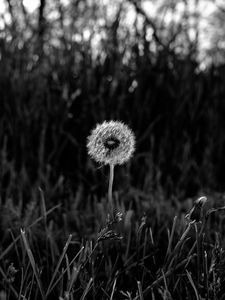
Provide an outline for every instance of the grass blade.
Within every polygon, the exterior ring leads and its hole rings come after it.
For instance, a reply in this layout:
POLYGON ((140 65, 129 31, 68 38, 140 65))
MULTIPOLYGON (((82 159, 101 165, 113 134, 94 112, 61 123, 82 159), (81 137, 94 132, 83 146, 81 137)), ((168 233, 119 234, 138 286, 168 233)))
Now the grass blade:
POLYGON ((142 288, 141 282, 139 281, 137 281, 138 291, 140 299, 140 300, 144 300, 142 288))
POLYGON ((116 281, 117 283, 117 276, 114 281, 111 294, 110 299, 111 300, 113 300, 113 296, 115 291, 116 281))
POLYGON ((197 290, 192 278, 190 273, 186 270, 187 276, 194 290, 196 297, 197 300, 200 300, 198 294, 197 290))
POLYGON ((37 281, 40 292, 43 300, 45 300, 45 295, 40 278, 38 273, 37 268, 33 254, 31 250, 27 239, 25 233, 25 231, 21 229, 21 234, 24 245, 33 270, 35 277, 37 281))
POLYGON ((172 228, 171 233, 169 239, 169 240, 166 256, 166 260, 169 255, 170 255, 172 246, 173 239, 174 235, 175 229, 177 219, 177 215, 176 217, 175 215, 172 228))
POLYGON ((91 277, 82 295, 80 300, 84 300, 86 296, 89 291, 93 281, 93 277, 92 279, 91 277))
MULTIPOLYGON (((2 252, 0 256, 0 260, 2 260, 12 248, 18 240, 19 240, 21 236, 19 234, 19 236, 15 238, 13 242, 2 252)), ((29 229, 36 225, 38 223, 43 219, 43 216, 42 216, 38 218, 32 223, 32 224, 27 227, 29 229)), ((56 209, 60 207, 62 205, 60 204, 57 205, 50 209, 46 212, 46 216, 56 209)))
POLYGON ((72 235, 70 234, 66 243, 63 249, 63 251, 59 259, 58 263, 54 272, 51 280, 46 293, 46 297, 47 297, 51 290, 52 285, 56 276, 63 259, 65 255, 72 238, 72 235))

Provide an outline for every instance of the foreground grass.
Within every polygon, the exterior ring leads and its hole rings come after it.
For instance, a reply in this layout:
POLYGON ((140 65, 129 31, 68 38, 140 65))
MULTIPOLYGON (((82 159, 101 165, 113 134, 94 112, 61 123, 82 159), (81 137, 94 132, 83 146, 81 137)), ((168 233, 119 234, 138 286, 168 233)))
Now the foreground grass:
POLYGON ((225 296, 225 292, 223 287, 225 256, 222 246, 224 240, 223 225, 224 216, 223 208, 212 209, 214 205, 220 206, 218 198, 207 202, 198 222, 185 215, 191 208, 192 203, 188 201, 182 207, 172 206, 171 201, 163 201, 159 198, 154 201, 141 200, 135 208, 128 208, 115 192, 116 210, 123 213, 123 219, 117 218, 114 223, 106 221, 106 199, 94 203, 94 207, 88 206, 85 213, 76 208, 70 211, 65 211, 62 205, 57 205, 47 210, 43 192, 39 191, 41 195, 40 201, 41 205, 33 204, 33 219, 29 218, 29 209, 24 213, 24 217, 19 226, 10 229, 3 236, 0 255, 1 290, 0 299, 132 299, 221 299, 225 296))

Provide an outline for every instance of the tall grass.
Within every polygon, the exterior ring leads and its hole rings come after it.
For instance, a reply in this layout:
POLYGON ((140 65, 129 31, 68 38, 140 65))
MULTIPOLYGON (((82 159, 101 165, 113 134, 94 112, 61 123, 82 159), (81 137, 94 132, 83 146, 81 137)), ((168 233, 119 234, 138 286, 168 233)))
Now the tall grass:
MULTIPOLYGON (((223 220, 223 213, 224 207, 212 208, 212 201, 204 210, 199 222, 184 217, 184 213, 180 213, 179 217, 175 216, 170 204, 154 204, 159 213, 154 212, 154 206, 149 205, 149 210, 141 217, 137 212, 132 210, 124 211, 124 220, 117 224, 114 230, 118 232, 122 239, 105 223, 99 224, 98 214, 106 221, 107 215, 107 208, 103 209, 100 202, 92 211, 91 207, 87 207, 87 214, 92 214, 92 219, 95 215, 93 223, 92 237, 83 235, 80 240, 71 229, 69 235, 65 231, 66 223, 59 227, 53 216, 62 214, 62 208, 56 207, 46 211, 46 214, 39 212, 39 217, 20 232, 11 232, 11 237, 0 256, 1 264, 0 271, 2 275, 1 292, 8 299, 97 299, 181 299, 185 297, 189 299, 221 299, 224 295, 223 284, 224 270, 224 251, 222 247, 224 243, 224 234, 215 232, 215 225, 213 225, 213 217, 223 220), (150 214, 154 214, 154 219, 150 214)), ((116 209, 123 210, 123 203, 118 201, 116 209)), ((140 201, 139 210, 144 211, 140 201)))

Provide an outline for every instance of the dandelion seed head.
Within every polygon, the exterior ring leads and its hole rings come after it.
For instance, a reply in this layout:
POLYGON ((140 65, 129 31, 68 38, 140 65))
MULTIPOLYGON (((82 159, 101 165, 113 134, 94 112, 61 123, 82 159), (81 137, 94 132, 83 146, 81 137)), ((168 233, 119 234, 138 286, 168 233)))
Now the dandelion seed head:
POLYGON ((116 165, 117 164, 121 165, 127 161, 131 158, 135 149, 135 138, 133 133, 129 127, 123 123, 119 121, 105 121, 101 124, 98 124, 92 131, 90 135, 87 140, 87 144, 88 154, 99 163, 110 164, 116 165))

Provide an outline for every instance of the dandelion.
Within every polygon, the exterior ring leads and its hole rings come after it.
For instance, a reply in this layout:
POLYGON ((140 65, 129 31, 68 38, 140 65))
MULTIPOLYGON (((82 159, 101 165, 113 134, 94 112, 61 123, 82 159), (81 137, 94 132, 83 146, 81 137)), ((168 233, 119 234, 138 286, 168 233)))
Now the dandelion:
POLYGON ((101 124, 98 124, 91 134, 88 138, 87 149, 88 147, 88 154, 99 163, 114 165, 118 164, 120 165, 124 163, 130 159, 134 151, 135 141, 134 135, 132 131, 128 127, 128 126, 118 121, 110 121, 108 122, 106 121, 101 124))
POLYGON ((109 204, 112 215, 113 214, 112 195, 112 189, 114 174, 114 165, 121 165, 129 160, 132 156, 134 152, 135 148, 135 138, 133 133, 129 127, 123 123, 118 121, 105 121, 101 124, 97 124, 96 128, 92 130, 91 134, 87 140, 87 144, 88 154, 96 161, 103 164, 110 166, 110 172, 108 192, 109 204))

